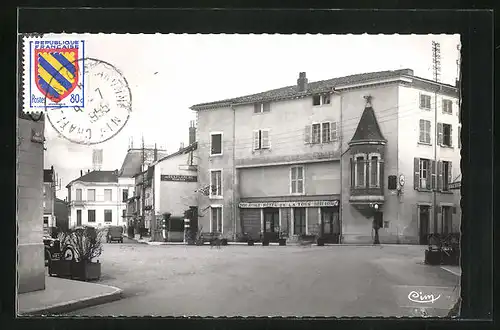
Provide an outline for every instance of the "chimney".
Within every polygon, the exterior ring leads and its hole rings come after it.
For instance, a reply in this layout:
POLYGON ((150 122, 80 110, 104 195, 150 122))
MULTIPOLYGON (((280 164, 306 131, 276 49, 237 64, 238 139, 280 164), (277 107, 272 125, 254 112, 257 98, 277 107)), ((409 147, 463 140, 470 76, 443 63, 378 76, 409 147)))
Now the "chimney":
POLYGON ((156 143, 155 142, 154 149, 154 160, 155 162, 158 158, 158 151, 156 143))
POLYGON ((193 119, 191 122, 190 120, 189 135, 189 145, 191 145, 196 142, 196 131, 195 122, 193 119))
POLYGON ((90 173, 90 169, 88 169, 87 172, 87 174, 90 173))
POLYGON ((405 68, 407 69, 404 69, 396 70, 397 73, 404 75, 412 76, 414 75, 414 71, 411 69, 405 68))
POLYGON ((83 175, 83 170, 80 170, 80 177, 84 176, 83 175))
POLYGON ((308 79, 306 77, 306 72, 301 72, 299 73, 299 77, 297 80, 298 91, 303 92, 307 90, 308 79))
POLYGON ((179 151, 183 149, 184 149, 184 144, 182 141, 180 144, 179 151))

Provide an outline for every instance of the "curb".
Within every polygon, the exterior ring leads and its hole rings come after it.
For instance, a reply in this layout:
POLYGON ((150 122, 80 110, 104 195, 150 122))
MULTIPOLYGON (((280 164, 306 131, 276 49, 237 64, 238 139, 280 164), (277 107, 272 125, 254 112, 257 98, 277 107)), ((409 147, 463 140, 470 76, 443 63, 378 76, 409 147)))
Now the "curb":
POLYGON ((453 270, 448 268, 449 267, 441 266, 440 267, 441 269, 446 271, 458 277, 461 277, 461 274, 458 273, 453 270))
POLYGON ((110 302, 122 299, 123 290, 115 287, 99 284, 95 284, 98 285, 103 286, 114 289, 113 292, 90 297, 56 304, 48 307, 31 309, 18 314, 20 316, 38 316, 50 314, 62 314, 93 306, 99 305, 110 302))

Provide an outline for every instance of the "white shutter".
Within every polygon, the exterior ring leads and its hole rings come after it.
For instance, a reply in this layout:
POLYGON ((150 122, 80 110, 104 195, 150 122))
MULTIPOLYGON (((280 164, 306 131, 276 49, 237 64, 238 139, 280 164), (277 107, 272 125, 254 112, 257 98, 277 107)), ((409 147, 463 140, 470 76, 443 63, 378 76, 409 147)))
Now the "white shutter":
POLYGON ((337 132, 337 123, 335 122, 330 122, 330 141, 336 141, 338 137, 337 132))
POLYGON ((438 145, 442 145, 443 143, 443 125, 442 123, 438 123, 438 142, 437 140, 438 145))
POLYGON ((269 134, 269 130, 261 130, 261 148, 264 149, 269 149, 270 147, 270 141, 269 134))
POLYGON ((304 141, 306 144, 310 144, 311 143, 312 127, 311 125, 307 125, 306 127, 305 125, 304 137, 304 141))
POLYGON ((260 138, 259 131, 257 130, 255 131, 253 131, 253 150, 257 150, 260 149, 260 138))

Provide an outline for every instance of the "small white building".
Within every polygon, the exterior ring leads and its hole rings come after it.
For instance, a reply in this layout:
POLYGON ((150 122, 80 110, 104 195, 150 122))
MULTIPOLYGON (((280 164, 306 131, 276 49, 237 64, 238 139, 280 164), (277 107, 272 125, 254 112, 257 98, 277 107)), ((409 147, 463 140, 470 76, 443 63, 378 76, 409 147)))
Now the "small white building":
POLYGON ((121 226, 125 225, 124 215, 126 207, 126 201, 133 191, 133 184, 127 180, 120 180, 118 174, 118 170, 113 171, 90 171, 84 175, 82 171, 80 177, 70 182, 66 187, 68 190, 68 198, 70 207, 69 228, 86 225, 98 227, 111 226, 121 226))

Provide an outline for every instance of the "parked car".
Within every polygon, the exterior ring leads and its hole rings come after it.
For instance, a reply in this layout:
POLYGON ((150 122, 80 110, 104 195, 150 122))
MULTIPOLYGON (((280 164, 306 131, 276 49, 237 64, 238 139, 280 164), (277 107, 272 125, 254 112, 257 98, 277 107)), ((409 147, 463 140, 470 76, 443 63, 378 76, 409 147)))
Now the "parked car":
POLYGON ((114 242, 112 241, 117 241, 121 243, 123 243, 123 234, 124 228, 121 226, 110 226, 107 231, 106 238, 106 242, 109 243, 114 242))
POLYGON ((43 241, 45 248, 44 257, 45 255, 45 264, 47 265, 52 259, 56 258, 60 258, 61 254, 61 250, 60 241, 57 239, 53 238, 49 236, 43 236, 43 241))

